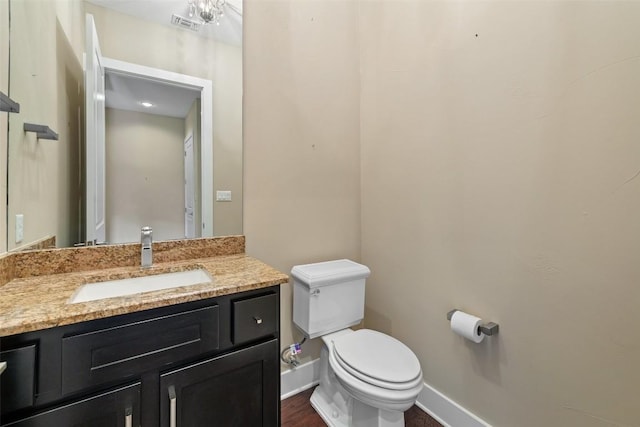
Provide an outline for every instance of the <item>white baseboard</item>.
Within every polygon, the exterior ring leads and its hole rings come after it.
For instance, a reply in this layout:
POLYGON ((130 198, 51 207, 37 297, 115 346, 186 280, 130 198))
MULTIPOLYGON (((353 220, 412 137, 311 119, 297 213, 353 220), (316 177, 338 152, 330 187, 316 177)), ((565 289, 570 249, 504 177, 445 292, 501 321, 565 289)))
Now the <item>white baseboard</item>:
MULTIPOLYGON (((426 383, 424 383, 423 389, 419 395, 415 405, 427 413, 445 427, 492 427, 487 423, 426 383)), ((281 373, 281 399, 285 399, 313 387, 319 383, 319 359, 315 359, 294 369, 290 369, 281 373)))
POLYGON ((281 399, 285 399, 308 389, 318 384, 319 382, 319 359, 315 359, 290 370, 281 373, 281 399))
POLYGON ((423 389, 419 395, 415 405, 420 408, 445 427, 491 427, 490 425, 429 385, 425 382, 423 389))

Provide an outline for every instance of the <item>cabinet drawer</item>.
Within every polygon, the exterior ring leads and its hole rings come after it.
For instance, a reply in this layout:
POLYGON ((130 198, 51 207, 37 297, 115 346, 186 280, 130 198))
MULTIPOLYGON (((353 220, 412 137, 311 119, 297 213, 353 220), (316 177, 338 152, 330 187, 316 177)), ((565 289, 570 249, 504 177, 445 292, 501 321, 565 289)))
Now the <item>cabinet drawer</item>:
POLYGON ((219 309, 217 305, 165 316, 62 338, 62 393, 67 394, 87 387, 131 377, 153 369, 162 366, 217 349, 219 344, 219 309))
POLYGON ((262 296, 233 301, 232 304, 233 320, 232 331, 232 339, 235 344, 247 342, 259 338, 272 335, 277 331, 278 319, 278 297, 275 293, 262 296))
POLYGON ((0 361, 7 363, 7 369, 0 375, 1 405, 2 413, 8 413, 18 409, 25 408, 33 405, 35 393, 36 365, 36 345, 34 344, 18 348, 0 352, 0 361))

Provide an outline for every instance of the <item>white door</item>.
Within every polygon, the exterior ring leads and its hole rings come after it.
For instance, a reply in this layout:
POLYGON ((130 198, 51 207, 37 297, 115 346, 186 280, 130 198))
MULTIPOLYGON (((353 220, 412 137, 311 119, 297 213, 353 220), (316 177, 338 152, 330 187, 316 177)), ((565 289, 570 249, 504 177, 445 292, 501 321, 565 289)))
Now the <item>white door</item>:
POLYGON ((105 207, 105 83, 103 63, 97 33, 92 15, 86 14, 86 52, 85 85, 86 131, 86 241, 90 244, 106 243, 105 207))
POLYGON ((195 236, 194 208, 195 202, 195 191, 194 168, 194 159, 193 136, 190 134, 184 142, 184 163, 185 185, 185 238, 194 238, 195 236))

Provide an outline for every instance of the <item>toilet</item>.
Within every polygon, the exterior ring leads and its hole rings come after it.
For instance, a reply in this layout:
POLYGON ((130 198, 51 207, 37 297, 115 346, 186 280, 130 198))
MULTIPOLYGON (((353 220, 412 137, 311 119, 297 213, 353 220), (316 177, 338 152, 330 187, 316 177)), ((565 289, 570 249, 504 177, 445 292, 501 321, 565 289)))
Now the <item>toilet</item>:
POLYGON ((311 404, 329 426, 374 427, 404 426, 404 412, 413 405, 423 387, 422 373, 418 359, 408 347, 396 339, 383 333, 367 329, 353 330, 349 328, 359 323, 364 318, 365 282, 370 273, 369 267, 345 259, 297 266, 290 271, 293 277, 293 323, 309 338, 321 337, 323 344, 320 357, 320 382, 312 394, 311 404))

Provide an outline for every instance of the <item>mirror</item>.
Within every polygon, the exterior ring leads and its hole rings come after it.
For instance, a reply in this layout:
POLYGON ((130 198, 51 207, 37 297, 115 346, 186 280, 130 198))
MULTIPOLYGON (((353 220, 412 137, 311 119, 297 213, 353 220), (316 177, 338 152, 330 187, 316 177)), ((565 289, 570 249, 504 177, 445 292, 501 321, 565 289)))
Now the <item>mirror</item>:
POLYGON ((89 119, 85 101, 85 14, 92 14, 105 65, 105 125, 104 182, 89 187, 103 190, 107 243, 138 242, 141 226, 152 225, 156 240, 242 233, 242 5, 240 0, 227 0, 220 26, 200 24, 198 33, 186 27, 200 22, 196 16, 189 18, 189 1, 111 0, 10 0, 10 96, 21 104, 21 113, 9 115, 7 207, 7 249, 14 250, 72 246, 87 241, 87 216, 92 214, 86 191, 87 173, 99 168, 87 163, 86 125, 89 119), (206 113, 202 91, 195 85, 164 78, 150 77, 138 74, 138 70, 155 70, 171 76, 211 82, 210 113, 206 113), (24 130, 25 123, 47 126, 58 135, 58 140, 49 140, 24 130), (154 100, 150 108, 141 105, 155 97, 167 100, 170 112, 154 100), (195 210, 191 220, 197 226, 189 233, 187 209, 190 205, 195 210), (192 160, 185 162, 185 143, 193 147, 192 160), (174 14, 183 18, 175 25, 171 23, 174 14), (206 121, 210 123, 208 130, 201 131, 206 121), (207 135, 211 141, 209 149, 206 144, 207 135))

